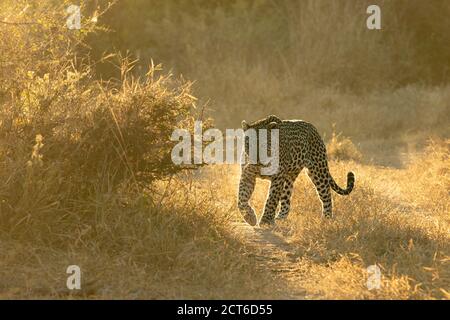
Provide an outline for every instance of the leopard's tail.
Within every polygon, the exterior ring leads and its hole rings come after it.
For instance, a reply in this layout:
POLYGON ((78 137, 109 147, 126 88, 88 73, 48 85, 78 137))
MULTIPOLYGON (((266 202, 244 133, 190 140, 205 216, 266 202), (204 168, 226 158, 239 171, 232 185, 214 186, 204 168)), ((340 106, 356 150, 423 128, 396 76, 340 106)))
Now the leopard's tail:
POLYGON ((353 189, 355 181, 355 176, 353 172, 349 172, 347 175, 347 188, 345 189, 343 189, 337 185, 330 173, 330 185, 333 190, 337 193, 341 195, 346 195, 350 194, 353 189))

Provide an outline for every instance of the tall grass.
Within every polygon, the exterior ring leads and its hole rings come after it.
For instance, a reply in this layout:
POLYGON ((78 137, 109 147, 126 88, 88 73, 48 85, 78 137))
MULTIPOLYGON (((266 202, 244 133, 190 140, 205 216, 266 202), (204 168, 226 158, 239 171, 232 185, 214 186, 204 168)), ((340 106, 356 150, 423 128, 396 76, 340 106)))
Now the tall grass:
POLYGON ((268 279, 253 276, 255 263, 247 259, 241 245, 227 234, 229 220, 226 214, 217 215, 218 208, 211 195, 193 196, 195 185, 191 177, 172 178, 184 169, 173 164, 170 158, 171 147, 170 136, 174 129, 190 126, 195 115, 195 98, 190 92, 191 83, 162 72, 159 66, 151 65, 145 75, 138 78, 130 73, 135 63, 122 57, 116 65, 120 72, 119 78, 104 81, 96 80, 94 69, 87 56, 74 53, 83 46, 84 33, 95 32, 95 26, 74 33, 65 28, 64 5, 54 5, 52 1, 34 3, 9 1, 2 3, 0 20, 9 22, 0 29, 1 62, 0 91, 0 219, 1 256, 0 289, 2 298, 64 298, 68 297, 97 298, 218 298, 247 297, 254 292, 264 294, 268 279), (80 265, 82 272, 82 291, 70 292, 66 286, 66 268, 72 264, 80 265))
MULTIPOLYGON (((124 0, 99 20, 116 31, 89 39, 95 52, 103 53, 113 47, 130 51, 144 61, 152 58, 195 81, 194 90, 203 101, 209 100, 209 113, 220 127, 237 127, 242 119, 253 121, 272 113, 285 118, 299 118, 310 121, 329 136, 331 132, 331 123, 336 123, 337 130, 359 142, 368 139, 398 137, 401 143, 404 136, 425 131, 412 139, 427 139, 427 131, 449 134, 447 123, 449 119, 448 88, 449 62, 448 37, 450 6, 447 1, 378 1, 382 11, 382 30, 376 31, 366 29, 367 6, 374 3, 367 1, 339 1, 315 0, 251 1, 236 0, 232 1, 195 1, 188 4, 180 1, 133 1, 133 5, 124 0), (138 40, 131 36, 137 29, 142 36, 138 40)), ((107 64, 98 66, 101 74, 110 75, 113 70, 107 64)))
MULTIPOLYGON (((433 202, 433 210, 437 213, 450 213, 450 203, 449 199, 450 189, 450 140, 436 139, 430 139, 424 153, 419 154, 414 156, 408 166, 408 173, 415 177, 415 182, 411 186, 403 185, 404 190, 408 188, 410 192, 408 194, 410 203, 418 207, 426 207, 433 202)), ((443 216, 448 222, 450 218, 447 214, 443 216)))
MULTIPOLYGON (((417 1, 381 2, 383 8, 397 8, 384 14, 385 29, 378 33, 365 30, 365 2, 305 1, 199 1, 193 4, 180 1, 151 1, 121 2, 98 19, 115 29, 106 39, 89 14, 90 6, 83 4, 83 31, 70 31, 64 26, 66 3, 52 0, 35 2, 6 0, 0 4, 0 297, 30 298, 275 298, 286 295, 275 290, 281 277, 260 268, 241 239, 232 232, 232 222, 240 218, 236 208, 236 168, 210 168, 194 176, 173 165, 169 157, 172 144, 169 140, 172 129, 190 127, 194 118, 204 114, 198 107, 211 97, 208 113, 222 126, 236 126, 243 118, 250 121, 274 112, 284 118, 302 118, 312 122, 331 139, 329 146, 337 160, 362 158, 351 140, 357 141, 365 159, 369 150, 388 150, 401 141, 408 150, 417 137, 448 136, 450 89, 446 86, 448 66, 442 64, 447 52, 439 43, 449 35, 438 33, 449 25, 447 20, 431 23, 450 8, 439 0, 439 11, 417 1), (72 263, 80 266, 83 273, 81 293, 67 291, 65 268, 72 263), (428 29, 440 34, 430 40, 407 22, 421 16, 428 29), (117 54, 118 62, 100 56, 110 48, 104 42, 132 52, 128 55, 117 54), (154 65, 149 58, 164 62, 176 74, 181 73, 197 81, 195 85, 154 65), (347 138, 332 135, 332 125, 347 138), (422 54, 431 50, 436 53, 431 59, 422 54)), ((314 296, 329 298, 449 298, 448 140, 436 138, 406 169, 389 169, 352 162, 332 162, 332 175, 343 178, 350 167, 357 173, 357 186, 350 197, 335 199, 336 221, 326 222, 319 219, 320 203, 311 186, 298 181, 292 216, 279 230, 295 245, 303 287, 314 296), (364 288, 367 265, 377 263, 383 271, 383 290, 374 292, 364 288)), ((260 212, 266 193, 259 185, 254 200, 260 212)))

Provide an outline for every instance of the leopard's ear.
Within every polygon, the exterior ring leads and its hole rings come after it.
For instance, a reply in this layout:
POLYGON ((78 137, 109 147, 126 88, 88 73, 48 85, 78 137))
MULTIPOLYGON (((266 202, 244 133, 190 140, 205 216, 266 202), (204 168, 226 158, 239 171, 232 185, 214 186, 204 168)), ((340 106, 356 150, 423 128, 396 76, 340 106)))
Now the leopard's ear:
POLYGON ((245 120, 244 119, 241 123, 242 128, 245 132, 249 127, 249 126, 245 120))
POLYGON ((278 123, 276 122, 270 122, 268 125, 268 129, 274 129, 278 127, 278 123))
POLYGON ((281 123, 283 121, 280 118, 275 115, 270 115, 266 118, 271 122, 281 123))

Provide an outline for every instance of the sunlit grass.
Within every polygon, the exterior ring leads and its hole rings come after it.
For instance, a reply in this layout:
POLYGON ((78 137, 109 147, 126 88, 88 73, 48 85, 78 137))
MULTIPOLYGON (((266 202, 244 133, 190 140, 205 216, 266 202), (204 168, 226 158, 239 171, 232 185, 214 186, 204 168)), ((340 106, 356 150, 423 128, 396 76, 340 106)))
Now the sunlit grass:
MULTIPOLYGON (((299 268, 299 286, 303 286, 311 297, 333 299, 447 299, 450 286, 450 242, 449 197, 445 195, 449 189, 448 172, 444 168, 448 168, 448 141, 432 142, 423 155, 414 160, 407 169, 388 169, 348 162, 331 162, 331 172, 337 181, 343 182, 348 171, 353 170, 356 175, 356 188, 348 197, 333 195, 335 218, 330 221, 322 218, 320 203, 313 186, 306 175, 302 174, 296 183, 293 198, 293 208, 289 218, 286 222, 279 223, 280 227, 273 232, 279 232, 293 245, 299 268), (381 288, 377 290, 368 290, 366 283, 368 275, 367 267, 377 264, 382 272, 381 288), (439 194, 438 201, 432 201, 435 197, 439 194)), ((260 181, 252 200, 259 213, 261 213, 267 192, 268 184, 260 181)), ((232 197, 230 190, 226 195, 232 197)))
MULTIPOLYGON (((283 298, 283 274, 275 274, 257 262, 245 236, 236 232, 235 221, 243 221, 236 207, 239 166, 216 166, 189 173, 171 163, 169 136, 175 128, 191 126, 193 119, 214 116, 217 126, 236 126, 244 119, 251 121, 273 113, 283 118, 301 118, 313 122, 326 137, 331 158, 330 169, 337 182, 342 185, 349 169, 356 173, 356 187, 349 197, 334 196, 334 220, 322 220, 320 203, 313 186, 303 173, 296 183, 291 217, 272 231, 290 242, 298 271, 298 284, 309 298, 390 299, 450 299, 449 236, 450 213, 449 146, 448 133, 450 90, 446 85, 431 87, 416 83, 401 87, 402 81, 422 72, 411 59, 399 65, 397 53, 379 35, 354 28, 362 20, 353 14, 364 6, 330 4, 325 15, 320 2, 307 0, 300 9, 295 3, 286 2, 277 9, 290 13, 281 20, 269 20, 276 25, 287 20, 284 33, 270 23, 252 24, 271 4, 256 8, 239 1, 236 7, 212 11, 189 4, 193 16, 164 2, 166 19, 146 21, 157 57, 197 81, 193 90, 202 95, 200 101, 193 96, 191 83, 161 72, 159 64, 147 68, 118 53, 118 63, 105 59, 117 79, 99 80, 100 64, 93 63, 84 37, 99 28, 85 15, 81 32, 73 32, 64 27, 66 1, 57 4, 51 0, 35 2, 6 0, 0 4, 0 20, 11 22, 0 27, 0 298, 129 298, 148 299, 283 298), (78 264, 82 271, 82 291, 72 292, 66 288, 66 266, 78 264), (401 169, 372 166, 372 155, 390 164, 402 147, 410 161, 401 169), (382 270, 382 287, 378 290, 367 290, 367 266, 377 264, 382 270), (285 51, 273 53, 273 39, 279 39, 285 51), (431 134, 435 136, 421 154, 420 144, 431 134), (211 98, 211 104, 204 110, 201 101, 211 98), (268 37, 266 30, 271 30, 280 37, 268 37), (221 32, 211 33, 211 23, 221 32), (351 65, 346 52, 353 52, 351 65), (333 125, 342 135, 333 135, 333 125)), ((269 182, 260 180, 251 201, 258 213, 262 212, 269 182)), ((397 49, 413 49, 403 29, 397 49)))

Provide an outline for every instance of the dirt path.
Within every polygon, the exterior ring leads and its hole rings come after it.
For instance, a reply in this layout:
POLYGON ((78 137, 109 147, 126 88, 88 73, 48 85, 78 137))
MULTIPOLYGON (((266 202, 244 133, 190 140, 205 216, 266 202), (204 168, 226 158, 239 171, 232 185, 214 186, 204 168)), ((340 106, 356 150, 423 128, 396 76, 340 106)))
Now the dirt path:
MULTIPOLYGON (((273 295, 279 299, 320 299, 320 296, 313 295, 302 287, 303 280, 306 276, 299 266, 301 257, 296 254, 298 250, 289 242, 289 238, 284 235, 283 226, 276 226, 269 228, 253 227, 242 221, 236 221, 234 224, 234 231, 244 244, 252 257, 258 262, 258 266, 262 272, 270 272, 270 274, 275 280, 277 292, 273 295)), ((398 169, 386 168, 375 168, 366 173, 367 168, 364 170, 358 170, 360 181, 370 181, 374 188, 375 192, 382 195, 394 205, 398 207, 399 212, 409 212, 413 211, 421 214, 425 214, 419 210, 410 203, 404 197, 402 187, 396 180, 392 178, 398 175, 398 169)))
POLYGON ((283 237, 276 233, 277 227, 271 228, 267 228, 253 227, 244 222, 236 222, 234 225, 234 230, 242 239, 244 243, 251 252, 251 254, 259 264, 258 265, 262 272, 270 272, 275 279, 277 284, 276 293, 279 299, 309 299, 305 291, 300 284, 301 277, 297 263, 298 258, 294 253, 295 251, 291 244, 283 237))

